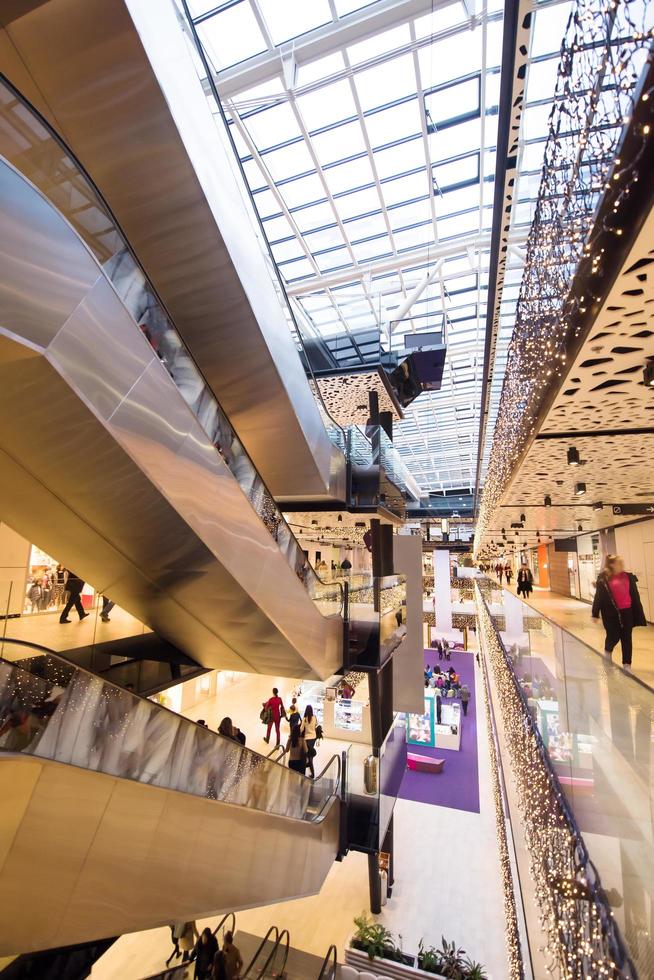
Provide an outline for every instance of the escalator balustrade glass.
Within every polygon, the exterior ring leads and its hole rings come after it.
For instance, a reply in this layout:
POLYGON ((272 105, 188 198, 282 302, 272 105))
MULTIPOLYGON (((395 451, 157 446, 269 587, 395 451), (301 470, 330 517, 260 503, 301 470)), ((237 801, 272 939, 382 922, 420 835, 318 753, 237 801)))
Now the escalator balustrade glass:
POLYGON ((318 821, 339 789, 340 761, 336 756, 317 780, 311 780, 231 740, 214 733, 161 706, 114 685, 54 655, 48 655, 26 670, 27 661, 9 662, 0 658, 0 751, 25 754, 125 778, 176 791, 300 820, 318 821))

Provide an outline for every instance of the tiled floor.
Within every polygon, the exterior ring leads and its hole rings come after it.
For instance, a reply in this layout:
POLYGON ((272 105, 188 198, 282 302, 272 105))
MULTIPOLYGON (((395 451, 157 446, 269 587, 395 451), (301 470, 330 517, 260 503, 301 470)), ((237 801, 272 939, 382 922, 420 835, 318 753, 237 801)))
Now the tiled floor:
MULTIPOLYGON (((491 980, 506 980, 508 974, 504 941, 504 919, 489 768, 487 735, 482 702, 478 706, 478 738, 480 813, 470 813, 399 799, 395 812, 396 881, 393 893, 380 918, 394 933, 401 934, 404 948, 415 951, 421 938, 438 945, 443 935, 465 947, 471 955, 485 963, 491 980)), ((342 863, 334 863, 319 895, 237 913, 237 928, 262 936, 271 924, 289 928, 294 947, 322 956, 332 942, 337 944, 341 958, 355 916, 368 907, 368 872, 366 856, 351 852, 342 863)), ((170 949, 168 928, 123 936, 92 970, 93 980, 136 980, 161 969, 170 949)), ((189 716, 206 718, 212 727, 228 712, 248 733, 248 744, 257 749, 267 748, 261 740, 262 727, 258 719, 259 704, 275 680, 247 675, 213 699, 188 711, 189 716)), ((288 680, 279 680, 280 693, 285 696, 293 686, 288 680)), ((325 744, 320 754, 326 762, 330 748, 325 744)), ((481 675, 477 673, 477 688, 480 692, 481 675)))
POLYGON ((71 613, 69 624, 59 624, 59 612, 48 612, 0 621, 0 655, 12 659, 18 658, 14 644, 6 644, 3 652, 2 640, 7 637, 39 644, 57 652, 134 635, 150 631, 142 623, 117 606, 112 610, 109 623, 104 623, 99 619, 99 610, 91 610, 88 617, 80 621, 74 609, 71 613))

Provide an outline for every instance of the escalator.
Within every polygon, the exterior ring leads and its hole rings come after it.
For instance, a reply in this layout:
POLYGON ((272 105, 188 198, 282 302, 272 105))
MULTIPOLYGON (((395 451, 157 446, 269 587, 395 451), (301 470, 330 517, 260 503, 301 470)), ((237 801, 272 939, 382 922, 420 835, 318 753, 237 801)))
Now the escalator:
POLYGON ((336 755, 313 781, 265 757, 51 654, 38 661, 0 659, 0 791, 3 801, 3 820, 0 826, 0 900, 3 910, 0 956, 77 944, 122 934, 316 893, 339 851, 340 759, 336 755))
POLYGON ((148 280, 136 262, 121 231, 91 181, 41 117, 7 82, 0 83, 0 215, 4 272, 0 288, 0 508, 5 522, 58 558, 202 666, 298 677, 331 675, 343 662, 342 588, 319 580, 148 280))
MULTIPOLYGON (((250 217, 241 199, 230 157, 215 126, 172 2, 156 4, 144 0, 38 0, 0 5, 1 70, 57 130, 80 159, 116 215, 149 278, 270 489, 276 497, 333 500, 334 466, 337 461, 303 370, 250 217)), ((50 147, 28 134, 15 151, 27 164, 47 165, 50 147)), ((67 216, 73 223, 79 200, 72 198, 67 216)))

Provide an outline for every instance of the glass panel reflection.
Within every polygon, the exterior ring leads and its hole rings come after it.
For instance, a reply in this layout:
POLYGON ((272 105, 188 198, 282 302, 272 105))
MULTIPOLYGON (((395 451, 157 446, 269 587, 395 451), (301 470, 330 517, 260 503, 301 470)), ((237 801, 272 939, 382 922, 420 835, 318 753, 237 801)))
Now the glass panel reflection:
POLYGON ((339 789, 339 758, 333 758, 319 777, 313 781, 245 747, 239 742, 216 734, 144 698, 139 697, 57 657, 41 657, 28 671, 24 660, 17 664, 0 659, 0 750, 35 756, 198 796, 297 819, 316 820, 339 789))

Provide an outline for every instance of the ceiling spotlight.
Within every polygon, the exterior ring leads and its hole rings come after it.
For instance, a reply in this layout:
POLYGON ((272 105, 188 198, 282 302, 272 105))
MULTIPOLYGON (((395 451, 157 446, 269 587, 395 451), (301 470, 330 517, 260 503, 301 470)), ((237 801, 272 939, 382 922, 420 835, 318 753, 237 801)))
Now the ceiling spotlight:
POLYGON ((577 496, 583 496, 586 492, 586 486, 585 482, 580 482, 575 484, 574 494, 577 496))
POLYGON ((603 503, 600 501, 598 501, 593 503, 592 507, 594 511, 598 511, 603 509, 603 503))
POLYGON ((568 465, 576 466, 580 465, 580 460, 579 451, 574 447, 570 447, 567 451, 567 461, 568 465))
POLYGON ((578 524, 577 530, 579 531, 583 531, 583 529, 582 524, 578 524))
POLYGON ((502 535, 505 535, 506 533, 505 528, 502 528, 501 531, 502 535))
POLYGON ((524 513, 521 513, 520 516, 520 520, 523 524, 526 520, 526 517, 524 513))
POLYGON ((338 514, 337 519, 338 522, 342 522, 343 520, 342 514, 338 514))
POLYGON ((544 506, 547 507, 551 507, 552 503, 551 496, 547 495, 545 495, 544 500, 544 506))
POLYGON ((643 373, 643 379, 645 386, 650 387, 654 387, 654 360, 648 360, 644 368, 643 373))

